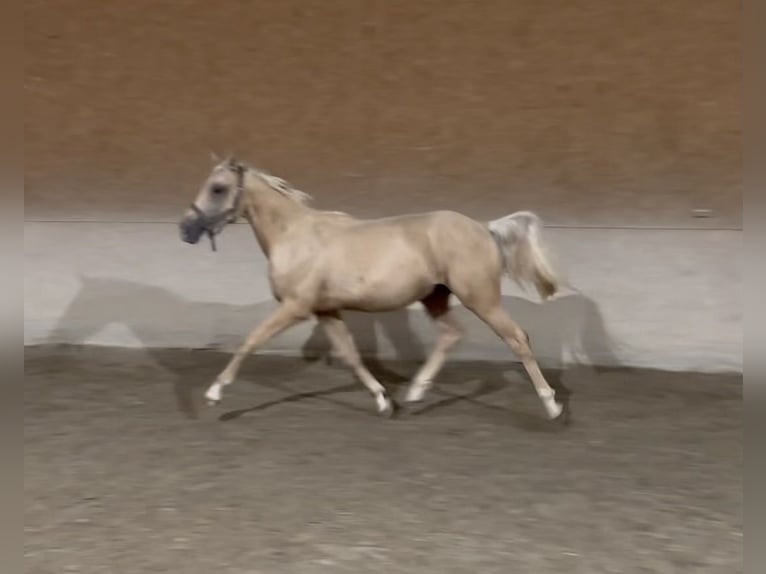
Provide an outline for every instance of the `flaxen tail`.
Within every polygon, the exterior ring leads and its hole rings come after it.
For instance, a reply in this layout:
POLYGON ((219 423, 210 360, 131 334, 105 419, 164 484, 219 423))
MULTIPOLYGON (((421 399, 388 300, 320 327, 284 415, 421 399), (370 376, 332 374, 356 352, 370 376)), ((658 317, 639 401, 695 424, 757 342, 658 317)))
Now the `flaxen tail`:
POLYGON ((559 281, 544 251, 541 241, 542 222, 536 214, 528 211, 520 211, 488 223, 489 229, 496 241, 503 255, 505 270, 511 278, 520 284, 525 281, 534 284, 542 299, 546 299, 552 296, 558 291, 559 281))

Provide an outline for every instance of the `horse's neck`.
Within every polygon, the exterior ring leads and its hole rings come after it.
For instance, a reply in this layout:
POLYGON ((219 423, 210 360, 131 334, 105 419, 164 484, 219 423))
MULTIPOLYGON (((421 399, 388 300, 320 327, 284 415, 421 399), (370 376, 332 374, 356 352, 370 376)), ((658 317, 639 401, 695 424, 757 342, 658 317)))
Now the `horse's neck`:
POLYGON ((280 239, 292 221, 304 214, 305 207, 287 198, 281 196, 270 190, 259 197, 259 192, 253 192, 249 194, 247 203, 245 207, 245 216, 252 228, 259 244, 268 259, 274 246, 280 239))

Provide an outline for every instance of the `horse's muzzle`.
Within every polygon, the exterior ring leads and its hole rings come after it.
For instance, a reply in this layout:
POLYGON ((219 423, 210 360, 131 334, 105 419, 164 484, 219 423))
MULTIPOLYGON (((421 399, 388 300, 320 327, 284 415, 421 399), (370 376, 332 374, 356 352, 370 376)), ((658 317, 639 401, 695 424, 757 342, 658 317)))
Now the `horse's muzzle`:
POLYGON ((198 243, 206 228, 203 222, 196 216, 191 214, 184 217, 179 223, 179 230, 182 241, 190 244, 194 244, 198 243))

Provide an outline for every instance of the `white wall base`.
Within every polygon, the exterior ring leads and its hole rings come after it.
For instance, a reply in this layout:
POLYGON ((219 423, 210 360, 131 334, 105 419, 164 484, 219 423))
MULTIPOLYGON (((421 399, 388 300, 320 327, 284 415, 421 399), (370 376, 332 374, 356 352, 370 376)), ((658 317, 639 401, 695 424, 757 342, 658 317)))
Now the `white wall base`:
MULTIPOLYGON (((709 372, 742 371, 742 232, 596 229, 548 229, 545 233, 562 273, 577 289, 541 306, 533 293, 523 294, 509 282, 504 285, 505 303, 510 312, 531 335, 534 349, 543 363, 573 362, 709 372)), ((192 247, 179 241, 174 224, 98 223, 29 223, 25 223, 25 344, 67 343, 144 347, 235 347, 249 330, 273 308, 265 272, 265 261, 248 227, 240 225, 229 227, 219 239, 219 253, 212 253, 205 244, 192 247)), ((419 359, 433 340, 433 330, 417 305, 401 312, 378 315, 352 314, 348 317, 362 351, 385 358, 419 359)), ((461 317, 469 336, 453 354, 456 359, 508 360, 513 356, 485 326, 461 308, 461 317)), ((323 340, 307 324, 283 333, 264 349, 270 352, 299 352, 308 340, 312 348, 323 340)))

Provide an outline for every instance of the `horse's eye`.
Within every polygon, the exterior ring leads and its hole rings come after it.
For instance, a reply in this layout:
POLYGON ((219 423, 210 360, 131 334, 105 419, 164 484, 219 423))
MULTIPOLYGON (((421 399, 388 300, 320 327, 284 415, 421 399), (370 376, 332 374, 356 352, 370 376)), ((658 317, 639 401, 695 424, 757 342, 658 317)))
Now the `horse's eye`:
POLYGON ((215 184, 211 186, 211 192, 213 195, 217 195, 219 196, 225 194, 227 190, 227 186, 226 186, 222 184, 215 184))

